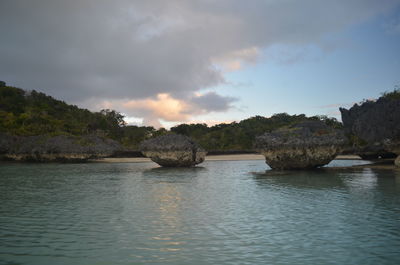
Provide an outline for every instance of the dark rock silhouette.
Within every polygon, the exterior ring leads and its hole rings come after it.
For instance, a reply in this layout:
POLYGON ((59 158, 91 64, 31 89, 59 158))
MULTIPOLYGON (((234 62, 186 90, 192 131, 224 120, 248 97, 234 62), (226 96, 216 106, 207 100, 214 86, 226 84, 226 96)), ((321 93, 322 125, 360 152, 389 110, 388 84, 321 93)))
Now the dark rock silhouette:
POLYGON ((267 164, 273 169, 306 169, 319 167, 329 163, 340 152, 342 147, 346 142, 343 132, 329 127, 325 123, 318 121, 310 121, 301 123, 285 128, 279 129, 270 133, 266 133, 256 138, 255 145, 256 149, 265 156, 267 164))
POLYGON ((376 101, 366 101, 360 105, 356 104, 348 110, 343 108, 340 108, 345 131, 351 138, 356 152, 362 156, 378 154, 383 157, 388 152, 400 154, 400 98, 387 96, 383 96, 376 101))
POLYGON ((173 134, 169 134, 144 141, 141 143, 140 148, 141 152, 147 157, 151 158, 151 160, 162 166, 167 167, 190 167, 203 162, 206 154, 206 151, 202 148, 190 138, 186 136, 173 134))
POLYGON ((356 153, 362 158, 360 159, 367 160, 386 159, 392 159, 397 157, 398 156, 394 153, 385 151, 386 150, 381 150, 375 153, 367 152, 360 152, 360 150, 356 148, 356 150, 355 152, 352 148, 352 153, 356 153))

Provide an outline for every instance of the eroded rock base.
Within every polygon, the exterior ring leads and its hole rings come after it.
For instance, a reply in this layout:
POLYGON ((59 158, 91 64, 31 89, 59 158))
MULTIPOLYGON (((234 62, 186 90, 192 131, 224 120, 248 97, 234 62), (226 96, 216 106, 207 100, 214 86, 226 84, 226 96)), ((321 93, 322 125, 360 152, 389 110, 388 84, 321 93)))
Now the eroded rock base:
POLYGON ((154 162, 164 167, 189 167, 194 166, 203 162, 205 158, 207 152, 203 151, 196 151, 198 152, 190 151, 143 151, 143 154, 148 157, 154 162))
POLYGON ((338 151, 337 147, 333 146, 334 147, 318 147, 302 149, 292 149, 288 150, 284 149, 274 150, 265 150, 261 152, 265 157, 266 163, 273 169, 281 170, 296 169, 310 169, 320 167, 325 165, 331 162, 336 156, 338 151))
POLYGON ((89 154, 64 154, 60 153, 56 154, 33 154, 27 153, 29 154, 7 154, 0 156, 1 160, 6 160, 25 162, 83 162, 89 160, 87 159, 105 157, 109 155, 110 154, 95 154, 97 155, 89 154))

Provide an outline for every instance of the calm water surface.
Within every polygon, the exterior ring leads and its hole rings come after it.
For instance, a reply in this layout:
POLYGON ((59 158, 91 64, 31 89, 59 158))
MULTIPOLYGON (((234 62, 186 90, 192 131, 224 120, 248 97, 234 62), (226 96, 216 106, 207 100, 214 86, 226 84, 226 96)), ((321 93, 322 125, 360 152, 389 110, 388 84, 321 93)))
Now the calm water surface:
MULTIPOLYGON (((263 161, 209 161, 196 168, 182 169, 161 169, 152 163, 78 164, 0 164, 0 264, 181 264, 394 264, 400 264, 400 171, 363 169, 345 170, 322 170, 303 172, 271 172, 263 161)), ((352 164, 356 161, 333 161, 334 165, 352 164)))

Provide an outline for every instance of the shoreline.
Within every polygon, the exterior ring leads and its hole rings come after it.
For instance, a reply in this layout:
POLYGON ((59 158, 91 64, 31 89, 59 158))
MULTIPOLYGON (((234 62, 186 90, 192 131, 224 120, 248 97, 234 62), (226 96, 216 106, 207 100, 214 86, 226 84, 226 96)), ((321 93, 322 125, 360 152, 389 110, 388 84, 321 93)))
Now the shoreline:
MULTIPOLYGON (((364 160, 357 155, 337 155, 334 160, 355 160, 364 161, 368 162, 365 164, 349 166, 332 166, 326 167, 326 166, 319 168, 326 170, 339 170, 370 169, 395 170, 400 172, 400 167, 395 167, 393 159, 368 160, 364 160)), ((265 161, 264 155, 258 154, 230 154, 228 155, 209 155, 205 157, 205 161, 265 161)), ((90 159, 83 162, 75 162, 78 163, 152 163, 157 164, 149 158, 143 157, 107 157, 105 158, 90 159)), ((3 163, 39 163, 37 162, 17 161, 5 160, 0 160, 0 164, 3 163)), ((38 162, 41 163, 66 163, 64 162, 50 161, 52 162, 38 162)))
MULTIPOLYGON (((210 155, 206 156, 205 161, 237 161, 258 160, 265 160, 264 156, 260 154, 230 154, 228 155, 210 155)), ((128 158, 110 158, 92 159, 88 162, 103 163, 132 163, 153 162, 149 158, 141 157, 132 157, 128 158)), ((339 160, 361 160, 360 156, 354 155, 339 155, 334 159, 339 160)))
MULTIPOLYGON (((398 168, 394 165, 392 160, 388 159, 384 159, 382 160, 376 160, 366 164, 349 166, 337 167, 323 167, 324 170, 349 170, 369 168, 370 169, 396 170, 400 170, 400 168, 398 168)), ((242 161, 261 160, 265 160, 264 156, 259 154, 231 154, 229 155, 212 155, 206 156, 205 161, 242 161)), ((134 157, 132 158, 112 158, 92 159, 87 162, 100 163, 154 163, 149 158, 141 157, 134 157)), ((355 155, 338 155, 334 160, 362 160, 359 156, 355 155)))

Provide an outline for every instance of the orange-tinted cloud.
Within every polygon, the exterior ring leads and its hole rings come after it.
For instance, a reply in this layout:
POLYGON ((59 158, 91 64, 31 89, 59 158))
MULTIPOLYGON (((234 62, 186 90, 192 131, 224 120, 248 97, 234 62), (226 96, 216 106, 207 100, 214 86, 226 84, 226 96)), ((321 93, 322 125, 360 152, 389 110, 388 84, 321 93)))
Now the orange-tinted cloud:
MULTIPOLYGON (((166 93, 157 94, 157 96, 153 98, 149 98, 133 100, 103 101, 100 108, 107 108, 118 109, 127 115, 143 119, 143 125, 147 125, 157 127, 162 127, 160 121, 171 122, 189 122, 193 120, 193 116, 204 114, 215 111, 216 112, 224 112, 231 108, 231 103, 237 99, 234 98, 221 96, 214 92, 203 93, 195 93, 191 97, 184 99, 176 98, 166 93)), ((210 125, 213 124, 210 120, 210 125)))
POLYGON ((169 94, 163 93, 157 95, 155 99, 154 98, 150 98, 138 100, 132 100, 122 103, 125 110, 137 112, 144 114, 151 114, 151 116, 168 121, 186 121, 190 116, 189 114, 191 107, 189 104, 182 100, 173 98, 169 94))

